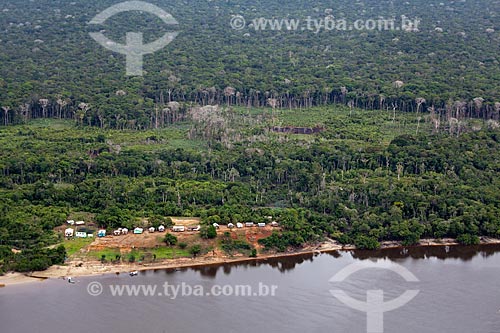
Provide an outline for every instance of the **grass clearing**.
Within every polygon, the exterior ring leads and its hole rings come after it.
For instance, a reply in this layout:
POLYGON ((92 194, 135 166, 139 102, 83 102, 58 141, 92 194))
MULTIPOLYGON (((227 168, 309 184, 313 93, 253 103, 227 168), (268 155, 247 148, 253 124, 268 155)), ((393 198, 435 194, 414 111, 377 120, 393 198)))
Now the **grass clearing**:
POLYGON ((83 248, 92 243, 93 239, 91 238, 76 238, 72 239, 67 239, 62 243, 66 249, 67 255, 68 257, 73 255, 77 253, 83 248))

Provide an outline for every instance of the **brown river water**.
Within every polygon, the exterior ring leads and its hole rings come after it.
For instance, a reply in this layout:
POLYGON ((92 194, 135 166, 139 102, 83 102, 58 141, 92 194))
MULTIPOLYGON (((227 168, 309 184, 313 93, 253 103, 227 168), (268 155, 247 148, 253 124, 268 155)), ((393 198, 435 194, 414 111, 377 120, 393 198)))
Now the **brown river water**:
POLYGON ((407 290, 419 290, 418 295, 405 305, 383 314, 384 332, 461 332, 500 333, 500 245, 475 247, 429 247, 383 250, 374 252, 352 251, 299 256, 253 262, 176 270, 162 270, 143 272, 134 277, 125 274, 94 277, 78 277, 73 284, 61 279, 52 279, 39 283, 9 286, 0 289, 0 333, 58 332, 174 332, 213 333, 240 332, 276 333, 301 332, 367 332, 367 314, 349 307, 333 296, 329 290, 342 290, 351 297, 363 302, 367 302, 367 290, 383 290, 385 302, 397 298, 407 290), (419 280, 408 282, 396 272, 381 268, 364 269, 353 273, 342 281, 330 282, 332 277, 353 263, 375 263, 382 265, 399 264, 413 274, 419 280), (112 287, 145 285, 156 289, 150 294, 113 295, 112 287), (237 286, 249 286, 253 292, 249 295, 236 295, 237 286), (165 289, 165 283, 179 291, 175 298, 172 289, 165 289), (214 287, 218 293, 225 291, 226 295, 213 295, 214 287), (270 292, 274 285, 275 293, 270 292))

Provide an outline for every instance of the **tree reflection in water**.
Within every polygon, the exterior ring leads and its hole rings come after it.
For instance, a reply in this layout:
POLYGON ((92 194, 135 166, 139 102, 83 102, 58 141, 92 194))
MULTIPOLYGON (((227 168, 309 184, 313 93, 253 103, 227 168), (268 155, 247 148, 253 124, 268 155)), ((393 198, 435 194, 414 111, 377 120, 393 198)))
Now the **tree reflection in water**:
MULTIPOLYGON (((327 255, 337 258, 341 258, 343 253, 350 253, 354 259, 364 260, 371 259, 385 259, 394 260, 407 258, 422 259, 436 258, 441 260, 450 259, 458 259, 464 261, 469 261, 478 256, 485 258, 489 257, 500 251, 500 244, 492 244, 490 245, 466 246, 418 246, 412 247, 383 249, 372 251, 359 250, 335 251, 322 252, 323 255, 327 255)), ((300 254, 290 256, 265 258, 232 263, 213 264, 188 268, 175 268, 154 270, 154 274, 162 272, 167 275, 177 273, 191 271, 199 272, 201 276, 215 279, 221 268, 224 275, 230 275, 232 268, 239 267, 248 268, 266 265, 278 270, 283 273, 294 270, 296 266, 306 262, 313 262, 315 257, 319 254, 300 254)))

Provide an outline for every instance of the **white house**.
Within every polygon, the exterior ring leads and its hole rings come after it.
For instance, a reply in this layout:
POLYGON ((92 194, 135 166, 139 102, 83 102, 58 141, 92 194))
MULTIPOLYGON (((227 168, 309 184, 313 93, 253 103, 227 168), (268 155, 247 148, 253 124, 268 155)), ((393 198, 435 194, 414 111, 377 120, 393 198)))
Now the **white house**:
POLYGON ((243 224, 242 223, 238 223, 236 224, 237 228, 243 228, 243 224))
POLYGON ((144 230, 142 229, 144 228, 140 228, 138 227, 134 229, 133 233, 136 234, 142 234, 144 230))
POLYGON ((245 225, 247 227, 253 227, 254 225, 254 223, 252 222, 246 222, 245 225))
POLYGON ((154 233, 156 229, 153 227, 151 227, 147 230, 151 233, 154 233))
POLYGON ((123 235, 127 235, 129 231, 127 228, 122 228, 121 231, 123 235))
POLYGON ((221 228, 220 227, 218 223, 213 223, 213 226, 217 229, 221 228))
POLYGON ((226 226, 231 229, 235 227, 233 223, 230 223, 226 226))
POLYGON ((77 231, 75 235, 76 238, 87 238, 87 233, 85 232, 79 232, 77 231))
POLYGON ((173 226, 172 229, 172 231, 177 232, 184 232, 185 230, 185 226, 173 226))
POLYGON ((265 227, 266 225, 266 223, 258 223, 258 227, 265 227))
POLYGON ((122 229, 120 228, 118 229, 113 231, 113 234, 116 236, 118 236, 122 234, 122 229))
POLYGON ((74 235, 74 229, 70 228, 67 228, 65 231, 65 237, 73 237, 74 235))
POLYGON ((272 223, 271 221, 271 226, 274 227, 278 227, 279 225, 279 223, 275 221, 273 221, 272 223))
POLYGON ((160 232, 164 232, 165 230, 165 226, 161 225, 158 227, 158 231, 160 232))
POLYGON ((73 220, 67 220, 67 224, 72 225, 76 224, 75 223, 75 221, 73 220))
POLYGON ((78 221, 74 223, 78 226, 83 225, 86 223, 83 221, 78 221))

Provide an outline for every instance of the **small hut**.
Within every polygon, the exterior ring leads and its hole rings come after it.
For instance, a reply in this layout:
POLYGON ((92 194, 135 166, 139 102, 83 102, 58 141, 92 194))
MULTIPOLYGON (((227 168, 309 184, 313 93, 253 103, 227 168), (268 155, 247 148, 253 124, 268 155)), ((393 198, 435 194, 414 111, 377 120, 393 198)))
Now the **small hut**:
POLYGON ((66 228, 68 229, 65 229, 65 237, 73 237, 74 235, 74 229, 70 228, 66 228))

